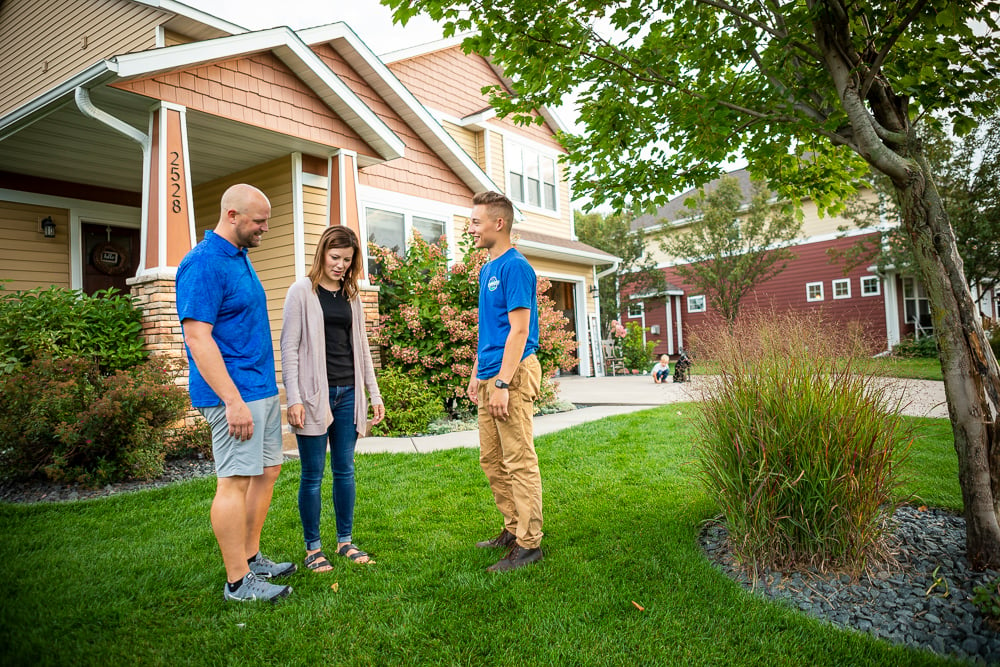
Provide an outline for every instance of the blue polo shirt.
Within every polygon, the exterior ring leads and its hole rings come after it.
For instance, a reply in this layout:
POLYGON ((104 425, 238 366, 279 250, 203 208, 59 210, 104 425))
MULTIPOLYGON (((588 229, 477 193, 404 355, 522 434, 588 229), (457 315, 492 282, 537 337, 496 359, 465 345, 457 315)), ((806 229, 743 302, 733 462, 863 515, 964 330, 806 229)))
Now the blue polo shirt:
MULTIPOLYGON (((220 350, 227 370, 244 401, 249 402, 277 395, 273 348, 265 292, 250 262, 246 249, 240 249, 212 231, 207 231, 204 239, 183 258, 178 269, 176 279, 177 310, 180 321, 191 319, 213 325, 212 335, 220 350)), ((189 390, 193 407, 208 407, 220 405, 222 401, 203 379, 185 343, 189 364, 189 390)))
POLYGON ((538 351, 539 342, 538 311, 535 272, 523 255, 512 247, 499 257, 486 263, 480 270, 479 312, 478 319, 479 326, 477 354, 478 358, 477 379, 484 380, 496 376, 500 371, 505 344, 510 332, 509 312, 519 308, 530 308, 529 332, 521 360, 538 351))

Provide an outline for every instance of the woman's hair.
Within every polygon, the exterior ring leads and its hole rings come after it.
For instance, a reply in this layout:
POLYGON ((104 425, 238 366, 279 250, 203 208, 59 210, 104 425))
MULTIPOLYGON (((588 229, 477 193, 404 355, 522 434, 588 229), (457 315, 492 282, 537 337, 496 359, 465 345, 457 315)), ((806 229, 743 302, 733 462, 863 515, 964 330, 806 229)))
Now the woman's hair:
POLYGON ((353 248, 354 252, 351 263, 347 269, 342 279, 342 288, 347 299, 352 299, 358 292, 358 278, 362 263, 361 249, 357 236, 353 230, 346 226, 340 225, 335 225, 327 228, 322 234, 317 245, 312 265, 308 273, 314 290, 318 287, 324 271, 326 255, 331 248, 353 248))

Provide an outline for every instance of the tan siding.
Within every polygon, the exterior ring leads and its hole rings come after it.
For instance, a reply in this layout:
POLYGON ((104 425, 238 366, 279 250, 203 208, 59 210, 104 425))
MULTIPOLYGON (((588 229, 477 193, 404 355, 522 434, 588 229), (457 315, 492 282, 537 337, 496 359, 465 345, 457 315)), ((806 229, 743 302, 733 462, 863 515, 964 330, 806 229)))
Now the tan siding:
POLYGON ((311 266, 316 247, 320 236, 327 227, 327 191, 317 187, 303 186, 303 197, 305 249, 305 270, 307 274, 311 266))
POLYGON ((571 227, 568 221, 557 218, 539 214, 529 211, 524 211, 524 220, 516 225, 513 230, 522 229, 548 235, 567 239, 571 238, 571 227))
POLYGON ((171 46, 189 43, 195 41, 188 37, 172 31, 166 30, 164 32, 164 46, 171 46))
POLYGON ((458 144, 480 167, 485 169, 484 151, 481 146, 482 142, 482 132, 467 129, 453 123, 443 122, 442 126, 448 133, 458 144))
POLYGON ((276 367, 280 369, 279 337, 282 324, 282 312, 287 289, 295 279, 294 260, 291 158, 285 157, 196 187, 193 194, 195 203, 197 234, 200 241, 206 229, 214 229, 219 217, 219 202, 225 189, 236 183, 249 183, 261 189, 269 198, 272 208, 268 231, 263 237, 260 247, 250 251, 250 259, 265 289, 275 354, 276 367))
POLYGON ((69 230, 68 211, 0 201, 0 237, 3 241, 0 245, 0 280, 10 280, 3 284, 5 290, 24 290, 51 285, 70 288, 69 230), (40 220, 50 215, 57 226, 56 238, 46 239, 38 230, 40 220))
POLYGON ((490 140, 491 162, 489 166, 488 173, 493 181, 506 192, 507 186, 505 167, 505 157, 503 136, 499 133, 487 130, 490 134, 490 140))
POLYGON ((156 9, 128 0, 71 0, 55 3, 45 0, 6 0, 0 4, 0 44, 3 50, 3 62, 0 68, 0 115, 7 113, 69 77, 104 58, 114 55, 143 50, 155 47, 155 28, 170 15, 156 9))

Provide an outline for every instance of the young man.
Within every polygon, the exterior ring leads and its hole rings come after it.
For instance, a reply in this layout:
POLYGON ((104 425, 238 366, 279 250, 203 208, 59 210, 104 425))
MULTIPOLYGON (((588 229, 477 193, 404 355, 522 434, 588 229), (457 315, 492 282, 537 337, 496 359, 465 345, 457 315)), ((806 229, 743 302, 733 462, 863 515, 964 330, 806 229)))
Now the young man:
POLYGON ((177 307, 189 359, 189 390, 193 406, 198 408, 211 426, 218 488, 209 514, 228 576, 223 599, 235 601, 274 600, 287 596, 292 588, 269 583, 270 579, 288 575, 296 570, 294 563, 275 563, 259 552, 260 537, 282 461, 281 418, 265 292, 249 260, 247 249, 259 246, 262 234, 267 231, 271 208, 267 197, 253 185, 233 185, 223 194, 218 226, 184 257, 177 271, 177 307))
POLYGON ((467 390, 468 397, 477 405, 481 451, 480 462, 504 521, 504 529, 494 538, 476 544, 479 548, 510 547, 506 556, 487 569, 493 572, 512 570, 542 560, 542 493, 539 466, 533 442, 533 408, 540 389, 541 369, 535 353, 538 348, 538 316, 535 273, 524 257, 511 244, 513 205, 504 195, 494 192, 475 194, 468 230, 476 247, 488 249, 490 259, 480 271, 479 328, 477 356, 467 390))

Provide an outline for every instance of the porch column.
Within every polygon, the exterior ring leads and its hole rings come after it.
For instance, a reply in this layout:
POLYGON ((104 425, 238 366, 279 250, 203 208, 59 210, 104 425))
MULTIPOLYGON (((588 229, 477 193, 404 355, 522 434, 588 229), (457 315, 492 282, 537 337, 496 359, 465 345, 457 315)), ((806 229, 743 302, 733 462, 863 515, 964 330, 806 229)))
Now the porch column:
POLYGON ((186 108, 166 102, 161 102, 151 111, 149 129, 150 149, 145 156, 140 265, 136 276, 128 281, 137 304, 143 310, 143 333, 147 348, 153 356, 163 356, 177 361, 186 385, 186 366, 182 332, 177 318, 175 280, 177 267, 182 259, 195 243, 194 221, 186 127, 186 108))

